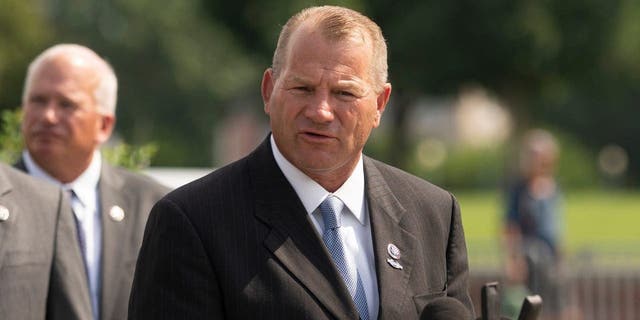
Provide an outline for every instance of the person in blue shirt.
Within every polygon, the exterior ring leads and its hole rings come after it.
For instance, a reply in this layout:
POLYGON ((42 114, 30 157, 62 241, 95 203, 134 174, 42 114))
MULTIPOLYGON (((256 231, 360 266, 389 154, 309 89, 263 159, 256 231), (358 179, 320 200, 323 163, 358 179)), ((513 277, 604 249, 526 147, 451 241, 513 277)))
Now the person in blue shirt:
POLYGON ((560 280, 558 276, 561 256, 562 216, 561 201, 562 195, 555 177, 555 169, 559 154, 559 149, 556 140, 549 132, 539 129, 534 129, 525 134, 520 155, 520 162, 521 174, 514 184, 508 190, 506 196, 506 241, 508 257, 512 267, 507 273, 513 277, 520 277, 530 293, 542 295, 545 307, 544 311, 551 318, 559 314, 561 307, 560 280))

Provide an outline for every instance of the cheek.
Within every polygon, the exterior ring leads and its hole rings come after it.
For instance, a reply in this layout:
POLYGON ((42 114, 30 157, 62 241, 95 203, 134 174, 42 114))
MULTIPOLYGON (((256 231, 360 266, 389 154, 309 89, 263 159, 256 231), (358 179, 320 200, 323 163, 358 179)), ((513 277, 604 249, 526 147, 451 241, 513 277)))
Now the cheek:
POLYGON ((22 117, 21 126, 23 129, 29 127, 33 121, 33 115, 29 112, 25 110, 22 117))
POLYGON ((93 117, 89 120, 90 119, 86 119, 81 123, 84 123, 85 130, 89 132, 94 135, 95 135, 101 132, 102 126, 102 122, 101 118, 97 117, 93 117))
POLYGON ((276 121, 278 125, 283 126, 292 126, 294 121, 300 116, 302 112, 302 108, 298 107, 301 105, 292 101, 289 101, 289 103, 279 103, 271 105, 269 114, 272 120, 272 122, 276 121))
POLYGON ((80 136, 80 138, 87 136, 95 131, 95 127, 94 122, 87 119, 80 119, 76 117, 69 117, 64 119, 64 121, 60 121, 60 129, 68 130, 69 134, 76 136, 80 136))
POLYGON ((283 121, 281 118, 280 110, 271 106, 269 109, 268 115, 269 117, 272 128, 275 127, 280 126, 283 121))
POLYGON ((33 122, 34 120, 35 119, 39 117, 39 115, 37 111, 32 108, 28 107, 24 107, 26 108, 23 108, 23 113, 22 118, 23 122, 33 122))
POLYGON ((349 128, 354 131, 358 132, 369 131, 375 126, 377 112, 368 110, 360 107, 354 107, 346 110, 342 115, 342 124, 345 128, 349 128))
POLYGON ((30 111, 25 110, 23 115, 22 117, 21 130, 24 132, 29 131, 32 127, 36 126, 39 121, 40 118, 36 112, 30 111))
POLYGON ((364 144, 368 138, 373 128, 377 127, 377 112, 368 112, 358 115, 355 122, 354 134, 356 135, 357 144, 364 144))

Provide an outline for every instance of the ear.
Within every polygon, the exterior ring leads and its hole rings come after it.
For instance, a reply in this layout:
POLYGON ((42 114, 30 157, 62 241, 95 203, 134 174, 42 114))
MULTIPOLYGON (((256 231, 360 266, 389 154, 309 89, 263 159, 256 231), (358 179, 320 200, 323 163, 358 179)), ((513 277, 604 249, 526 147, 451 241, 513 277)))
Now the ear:
POLYGON ((270 101, 275 83, 275 79, 273 77, 273 68, 269 68, 264 71, 261 86, 261 91, 264 107, 265 114, 269 114, 270 110, 270 101))
POLYGON ((110 137, 114 128, 115 124, 115 114, 102 114, 98 116, 100 116, 99 127, 97 128, 98 132, 96 139, 99 144, 106 142, 110 137))
POLYGON ((382 91, 378 94, 376 102, 377 102, 377 108, 376 112, 377 112, 374 124, 374 128, 379 126, 381 119, 383 113, 389 100, 392 89, 391 84, 387 82, 384 86, 382 91))

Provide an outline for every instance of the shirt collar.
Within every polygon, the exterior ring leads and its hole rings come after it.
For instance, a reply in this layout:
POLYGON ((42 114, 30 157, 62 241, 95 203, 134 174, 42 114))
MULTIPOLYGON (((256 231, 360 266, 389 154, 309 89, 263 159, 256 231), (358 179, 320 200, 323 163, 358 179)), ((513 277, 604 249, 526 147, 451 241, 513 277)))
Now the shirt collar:
POLYGON ((95 194, 100 177, 102 160, 101 157, 101 153, 97 150, 95 150, 91 162, 85 171, 77 178, 72 182, 64 184, 59 181, 50 175, 43 169, 37 165, 27 150, 24 150, 22 154, 26 168, 30 175, 43 179, 60 187, 65 190, 73 190, 77 197, 83 205, 87 205, 95 198, 95 194))
MULTIPOLYGON (((310 214, 331 194, 320 185, 302 172, 287 160, 279 150, 272 135, 270 136, 272 152, 277 164, 297 194, 306 210, 310 214)), ((345 205, 361 224, 365 224, 364 209, 364 175, 362 155, 360 157, 355 168, 349 177, 345 182, 333 195, 341 199, 345 205)))

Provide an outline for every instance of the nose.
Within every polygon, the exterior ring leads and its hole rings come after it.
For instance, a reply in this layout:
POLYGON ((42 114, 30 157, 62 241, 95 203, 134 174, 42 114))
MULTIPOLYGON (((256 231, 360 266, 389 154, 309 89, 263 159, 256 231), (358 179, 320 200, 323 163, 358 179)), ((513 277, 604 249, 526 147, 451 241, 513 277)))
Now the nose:
POLYGON ((55 123, 58 121, 59 117, 58 110, 55 105, 54 102, 50 102, 43 108, 42 113, 42 118, 46 121, 50 123, 55 123))
POLYGON ((333 107, 330 101, 330 95, 319 90, 314 92, 305 109, 305 116, 314 122, 319 123, 327 123, 333 121, 334 117, 334 112, 333 107))

